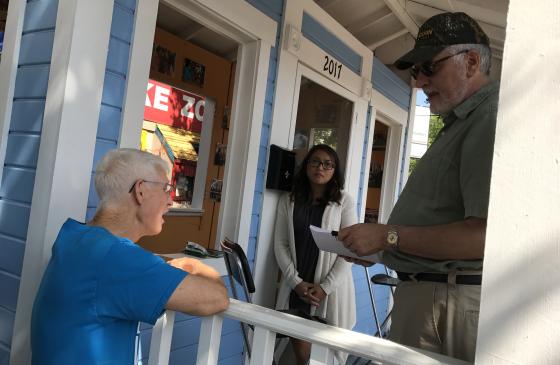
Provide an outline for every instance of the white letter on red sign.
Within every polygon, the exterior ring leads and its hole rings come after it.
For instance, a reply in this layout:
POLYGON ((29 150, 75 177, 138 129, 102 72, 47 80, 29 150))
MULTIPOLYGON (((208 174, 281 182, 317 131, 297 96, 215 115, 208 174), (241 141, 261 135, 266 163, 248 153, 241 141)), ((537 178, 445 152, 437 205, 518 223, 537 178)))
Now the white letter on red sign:
POLYGON ((194 105, 195 100, 196 99, 187 95, 183 95, 183 99, 186 103, 182 109, 181 110, 181 115, 189 119, 193 119, 194 118, 194 114, 192 110, 194 105))
POLYGON ((154 84, 149 82, 147 86, 147 91, 146 95, 145 106, 150 107, 152 107, 151 102, 150 100, 148 91, 154 86, 154 84))
POLYGON ((202 109, 205 105, 205 100, 200 100, 196 103, 195 110, 196 119, 201 122, 203 121, 203 113, 202 109))
POLYGON ((166 88, 156 85, 155 95, 154 102, 154 108, 164 111, 168 111, 168 97, 170 93, 170 90, 166 88))

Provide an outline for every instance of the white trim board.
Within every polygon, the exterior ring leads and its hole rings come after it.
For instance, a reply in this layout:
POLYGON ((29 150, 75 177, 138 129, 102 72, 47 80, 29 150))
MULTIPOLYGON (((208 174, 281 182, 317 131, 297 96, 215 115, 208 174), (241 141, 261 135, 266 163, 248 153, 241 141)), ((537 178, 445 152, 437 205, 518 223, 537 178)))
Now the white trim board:
POLYGON ((372 92, 372 96, 371 105, 376 109, 374 110, 380 111, 389 118, 395 122, 403 126, 407 125, 408 116, 409 112, 407 110, 403 109, 378 91, 374 89, 372 92))
POLYGON ((162 0, 163 3, 195 20, 202 25, 239 43, 245 43, 255 40, 260 39, 269 44, 275 44, 277 32, 276 22, 244 0, 162 0))
MULTIPOLYGON (((24 18, 27 1, 10 1, 8 7, 8 14, 4 38, 4 42, 0 64, 0 96, 0 166, 4 166, 7 144, 7 139, 11 120, 14 91, 19 59, 21 41, 24 18)), ((0 168, 0 183, 2 180, 3 168, 0 168)))
POLYGON ((138 3, 135 15, 134 25, 134 29, 132 37, 127 83, 124 97, 122 117, 121 130, 118 143, 120 148, 138 148, 140 141, 144 112, 146 89, 148 83, 150 66, 156 22, 158 7, 158 0, 140 0, 138 3), (134 78, 129 76, 134 74, 134 78))
POLYGON ((229 137, 224 175, 224 181, 216 239, 221 240, 226 237, 235 239, 247 253, 248 247, 253 203, 258 161, 261 133, 265 102, 270 53, 270 45, 259 40, 239 47, 238 60, 236 72, 236 79, 233 96, 232 119, 229 137), (246 99, 252 100, 249 106, 246 99))

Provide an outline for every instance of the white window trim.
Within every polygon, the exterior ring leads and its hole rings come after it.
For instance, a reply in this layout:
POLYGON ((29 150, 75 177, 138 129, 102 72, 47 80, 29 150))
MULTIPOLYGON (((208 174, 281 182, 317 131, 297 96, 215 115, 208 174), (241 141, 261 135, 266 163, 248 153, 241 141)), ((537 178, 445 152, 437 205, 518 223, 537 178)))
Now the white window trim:
MULTIPOLYGON (((221 240, 226 236, 238 242, 246 251, 248 244, 260 139, 264 109, 270 51, 276 40, 277 24, 270 18, 255 8, 244 0, 195 0, 187 2, 180 0, 161 0, 168 6, 198 22, 208 28, 239 43, 237 67, 231 118, 232 122, 228 144, 216 239, 221 240)), ((157 0, 149 0, 150 4, 142 4, 144 0, 139 3, 138 13, 143 14, 148 19, 135 27, 125 103, 121 136, 121 146, 138 147, 143 117, 144 99, 148 77, 157 11, 157 0)))

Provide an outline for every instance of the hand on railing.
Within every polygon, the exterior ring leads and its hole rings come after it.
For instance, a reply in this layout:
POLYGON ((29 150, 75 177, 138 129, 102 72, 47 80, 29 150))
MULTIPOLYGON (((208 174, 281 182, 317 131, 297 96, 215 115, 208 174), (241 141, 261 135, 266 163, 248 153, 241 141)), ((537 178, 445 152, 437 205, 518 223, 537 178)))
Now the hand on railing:
POLYGON ((193 258, 185 257, 183 258, 179 258, 168 261, 168 264, 194 275, 198 275, 206 277, 213 279, 220 279, 221 277, 219 273, 212 267, 203 263, 199 260, 193 258))

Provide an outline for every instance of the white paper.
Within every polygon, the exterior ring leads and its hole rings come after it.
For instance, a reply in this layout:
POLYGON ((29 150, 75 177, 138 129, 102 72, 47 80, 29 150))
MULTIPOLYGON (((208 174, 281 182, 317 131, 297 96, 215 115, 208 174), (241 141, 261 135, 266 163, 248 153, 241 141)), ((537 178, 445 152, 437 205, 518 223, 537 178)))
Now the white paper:
POLYGON ((338 238, 332 235, 332 232, 328 231, 316 226, 310 225, 310 229, 314 240, 316 244, 321 250, 336 253, 339 255, 377 263, 381 262, 381 258, 378 253, 366 256, 359 256, 354 253, 344 246, 342 241, 339 241, 338 238))

